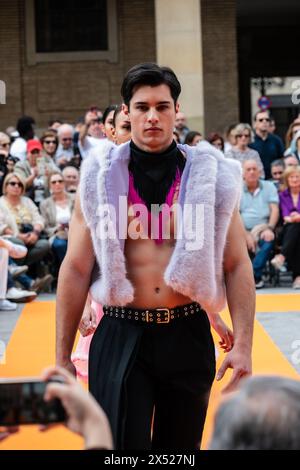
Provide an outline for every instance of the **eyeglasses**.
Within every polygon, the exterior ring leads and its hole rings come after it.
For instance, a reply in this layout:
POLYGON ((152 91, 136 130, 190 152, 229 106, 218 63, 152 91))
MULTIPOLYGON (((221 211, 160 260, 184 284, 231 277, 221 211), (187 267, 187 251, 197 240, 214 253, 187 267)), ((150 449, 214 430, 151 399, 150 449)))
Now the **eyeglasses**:
POLYGON ((270 122, 270 118, 261 118, 257 120, 260 122, 264 122, 262 121, 270 122))
POLYGON ((250 138, 250 134, 236 134, 236 137, 239 138, 243 137, 248 138, 250 138))
POLYGON ((17 186, 21 188, 23 188, 23 184, 19 182, 10 181, 12 182, 8 182, 7 184, 11 186, 17 186))
POLYGON ((62 141, 71 141, 74 139, 72 138, 62 138, 62 141))
POLYGON ((44 140, 44 143, 48 145, 51 144, 56 144, 56 141, 52 140, 44 140))
POLYGON ((58 184, 58 183, 61 184, 59 183, 63 183, 64 180, 60 179, 61 180, 53 180, 52 179, 51 184, 58 184))

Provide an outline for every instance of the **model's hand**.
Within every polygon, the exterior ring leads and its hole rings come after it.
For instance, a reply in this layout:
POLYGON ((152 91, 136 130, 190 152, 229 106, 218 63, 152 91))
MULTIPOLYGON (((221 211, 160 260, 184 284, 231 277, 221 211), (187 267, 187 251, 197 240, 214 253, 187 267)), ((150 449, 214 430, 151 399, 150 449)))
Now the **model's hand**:
POLYGON ((64 369, 58 367, 46 370, 43 375, 43 380, 47 380, 54 375, 61 375, 65 380, 64 384, 54 382, 47 385, 44 400, 49 401, 55 398, 60 399, 68 417, 67 426, 70 430, 83 436, 85 440, 85 448, 112 449, 112 437, 107 417, 92 395, 85 391, 79 383, 64 369))
POLYGON ((80 332, 83 337, 93 334, 97 327, 97 315, 95 311, 92 307, 90 302, 89 299, 86 303, 82 317, 78 327, 80 332))
POLYGON ((222 391, 222 393, 226 393, 234 391, 237 387, 241 379, 251 375, 252 371, 251 360, 251 353, 246 349, 239 348, 236 344, 231 351, 227 354, 217 374, 216 378, 218 381, 222 379, 224 375, 228 368, 234 369, 230 380, 226 387, 222 391))
POLYGON ((57 360, 56 363, 57 363, 56 367, 62 368, 69 372, 72 376, 76 377, 77 373, 76 374, 76 369, 71 359, 67 359, 69 360, 57 360))
POLYGON ((225 323, 219 314, 217 314, 209 316, 209 318, 211 325, 218 334, 220 337, 219 345, 224 351, 225 352, 229 352, 232 348, 234 343, 234 339, 233 334, 231 330, 225 323))

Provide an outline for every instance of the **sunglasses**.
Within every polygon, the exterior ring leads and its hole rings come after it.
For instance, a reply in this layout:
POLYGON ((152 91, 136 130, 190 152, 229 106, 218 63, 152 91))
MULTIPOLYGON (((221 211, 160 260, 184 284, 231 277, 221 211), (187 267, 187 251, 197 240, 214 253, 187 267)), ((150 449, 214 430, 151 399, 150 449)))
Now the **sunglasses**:
POLYGON ((262 121, 270 122, 270 118, 261 118, 257 120, 260 122, 264 122, 262 121))
POLYGON ((239 138, 243 137, 248 138, 250 138, 250 135, 248 134, 237 134, 236 137, 239 138))
POLYGON ((47 144, 56 144, 56 141, 52 140, 44 140, 44 143, 47 144))
POLYGON ((58 184, 58 183, 61 184, 59 183, 63 183, 64 180, 60 179, 61 180, 53 180, 52 179, 51 184, 58 184))
POLYGON ((21 188, 23 188, 23 184, 19 182, 8 182, 7 184, 11 186, 17 186, 21 188))

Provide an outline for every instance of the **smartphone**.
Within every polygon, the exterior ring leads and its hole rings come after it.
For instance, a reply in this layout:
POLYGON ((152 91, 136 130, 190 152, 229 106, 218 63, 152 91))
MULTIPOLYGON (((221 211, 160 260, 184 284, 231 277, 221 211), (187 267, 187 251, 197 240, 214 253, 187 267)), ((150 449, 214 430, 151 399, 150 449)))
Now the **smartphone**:
POLYGON ((63 378, 56 376, 51 378, 48 382, 42 382, 39 378, 34 378, 0 379, 0 426, 10 426, 30 424, 47 424, 63 422, 66 420, 66 413, 59 399, 55 399, 48 402, 44 401, 45 388, 49 382, 58 381, 63 383, 63 378))

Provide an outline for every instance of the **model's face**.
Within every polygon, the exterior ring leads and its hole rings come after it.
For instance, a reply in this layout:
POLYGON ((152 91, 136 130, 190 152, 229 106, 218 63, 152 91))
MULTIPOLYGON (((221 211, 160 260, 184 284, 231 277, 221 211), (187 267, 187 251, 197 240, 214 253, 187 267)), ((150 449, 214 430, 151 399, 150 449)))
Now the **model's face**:
POLYGON ((112 110, 108 115, 104 123, 103 122, 103 127, 102 131, 109 140, 113 141, 113 137, 112 133, 113 129, 113 120, 114 110, 112 110))
POLYGON ((130 102, 130 110, 124 104, 124 112, 129 116, 131 124, 131 131, 132 139, 136 145, 144 151, 153 152, 159 152, 165 150, 171 143, 173 139, 173 132, 176 113, 179 109, 179 105, 174 106, 174 102, 171 95, 169 86, 162 84, 154 87, 148 86, 141 86, 135 91, 130 102))
POLYGON ((115 127, 113 127, 112 135, 113 137, 114 142, 118 145, 119 145, 128 141, 131 139, 131 123, 128 116, 122 111, 120 112, 119 112, 116 118, 115 127))
POLYGON ((203 140, 202 136, 196 135, 193 140, 191 145, 194 146, 196 146, 199 142, 203 140))

